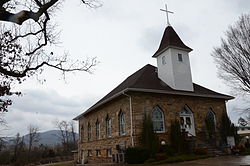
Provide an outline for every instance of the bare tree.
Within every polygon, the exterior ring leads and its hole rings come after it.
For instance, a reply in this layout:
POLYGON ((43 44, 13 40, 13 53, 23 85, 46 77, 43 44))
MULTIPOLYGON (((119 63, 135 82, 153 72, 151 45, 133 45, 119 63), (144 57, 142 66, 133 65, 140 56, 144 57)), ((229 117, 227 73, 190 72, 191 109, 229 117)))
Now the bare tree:
POLYGON ((243 14, 235 24, 229 27, 225 34, 225 38, 221 40, 221 46, 215 48, 212 54, 219 70, 219 76, 227 82, 231 86, 242 92, 250 93, 250 14, 243 14))
POLYGON ((5 148, 6 148, 7 141, 6 141, 4 137, 0 137, 0 152, 5 148))
MULTIPOLYGON (((24 0, 20 1, 16 0, 2 0, 0 3, 0 74, 0 111, 7 111, 7 106, 11 104, 11 100, 2 97, 15 94, 20 95, 18 92, 11 92, 11 86, 15 83, 21 83, 28 78, 39 74, 44 70, 45 66, 56 69, 62 72, 63 76, 68 72, 80 71, 91 72, 91 68, 97 64, 96 58, 92 58, 84 60, 73 60, 68 57, 68 54, 56 53, 52 46, 58 44, 58 32, 56 32, 55 27, 51 20, 53 15, 56 11, 63 4, 64 0, 24 0)), ((86 0, 88 1, 81 0, 82 3, 90 7, 100 7, 96 0, 86 0)))
POLYGON ((71 135, 72 136, 72 140, 75 145, 77 144, 77 140, 76 136, 75 125, 74 121, 71 121, 69 122, 71 135))
POLYGON ((61 142, 67 152, 68 148, 69 138, 69 123, 68 125, 67 121, 58 121, 56 122, 56 126, 60 131, 60 135, 57 136, 60 138, 61 142))
POLYGON ((17 133, 16 137, 13 141, 14 147, 14 153, 13 160, 16 161, 17 161, 18 157, 19 157, 21 152, 24 151, 24 139, 25 138, 21 137, 19 133, 17 133))
POLYGON ((28 132, 28 136, 29 140, 28 145, 28 156, 30 157, 31 150, 34 144, 40 140, 40 136, 38 132, 39 131, 39 127, 38 127, 34 125, 30 124, 27 128, 28 132))
POLYGON ((64 148, 65 153, 66 152, 69 152, 77 147, 77 140, 75 130, 75 126, 73 121, 69 121, 69 122, 62 120, 64 121, 56 121, 56 123, 55 123, 57 128, 59 129, 60 133, 58 136, 59 137, 64 148))

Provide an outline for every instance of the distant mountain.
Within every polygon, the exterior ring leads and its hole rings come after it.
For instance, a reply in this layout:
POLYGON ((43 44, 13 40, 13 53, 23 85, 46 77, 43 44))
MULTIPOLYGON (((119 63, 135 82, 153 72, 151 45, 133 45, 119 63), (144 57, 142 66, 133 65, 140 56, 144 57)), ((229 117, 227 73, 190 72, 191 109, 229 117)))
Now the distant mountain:
MULTIPOLYGON (((59 144, 61 144, 60 136, 61 134, 60 130, 48 130, 50 131, 43 132, 39 132, 39 142, 36 143, 36 145, 40 145, 41 144, 45 145, 52 146, 59 144)), ((10 145, 14 143, 12 140, 16 139, 13 137, 8 137, 4 139, 8 142, 9 142, 10 145)), ((28 135, 24 135, 24 141, 26 145, 28 144, 29 140, 29 135, 27 134, 28 135)), ((80 136, 76 133, 75 132, 76 136, 76 139, 80 138, 78 137, 80 136)))
MULTIPOLYGON (((56 145, 61 143, 60 138, 60 131, 58 130, 49 130, 51 131, 41 132, 39 134, 39 142, 36 143, 36 145, 40 145, 40 144, 52 146, 52 145, 56 145)), ((28 134, 24 136, 24 141, 26 145, 28 144, 29 140, 29 136, 28 134)))

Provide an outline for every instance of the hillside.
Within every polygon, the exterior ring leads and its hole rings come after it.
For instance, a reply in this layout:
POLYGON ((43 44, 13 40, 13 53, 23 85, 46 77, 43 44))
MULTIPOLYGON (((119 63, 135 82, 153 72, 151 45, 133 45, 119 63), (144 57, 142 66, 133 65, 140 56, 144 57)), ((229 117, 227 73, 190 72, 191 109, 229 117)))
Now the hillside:
MULTIPOLYGON (((60 135, 60 130, 48 130, 50 131, 40 132, 39 133, 39 142, 36 143, 36 145, 41 145, 41 144, 45 145, 52 146, 59 144, 61 144, 60 135)), ((12 137, 6 137, 8 138, 4 138, 10 145, 13 144, 13 140, 16 138, 12 137)), ((24 140, 25 144, 28 144, 29 139, 29 135, 27 134, 28 135, 24 135, 24 140)), ((78 139, 78 137, 79 137, 77 133, 76 134, 76 139, 78 139)))

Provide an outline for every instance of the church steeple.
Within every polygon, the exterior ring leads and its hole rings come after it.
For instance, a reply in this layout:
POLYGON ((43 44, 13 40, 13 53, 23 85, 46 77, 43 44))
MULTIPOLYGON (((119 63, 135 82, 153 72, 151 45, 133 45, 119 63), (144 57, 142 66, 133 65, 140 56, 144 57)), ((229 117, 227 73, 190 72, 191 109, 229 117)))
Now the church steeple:
POLYGON ((157 57, 160 54, 166 50, 171 47, 174 48, 182 49, 187 51, 190 52, 192 51, 192 49, 184 44, 178 35, 172 27, 173 26, 167 26, 164 32, 160 45, 158 49, 153 56, 153 57, 157 57))
MULTIPOLYGON (((158 77, 164 82, 172 88, 176 90, 187 91, 193 91, 193 85, 190 64, 189 59, 189 57, 188 53, 193 50, 192 49, 184 44, 178 35, 173 28, 173 27, 169 25, 169 21, 167 16, 167 20, 168 25, 165 30, 159 47, 158 49, 153 56, 153 57, 157 59, 157 63, 158 77)), ((167 9, 165 10, 162 9, 162 11, 169 12, 167 9)))

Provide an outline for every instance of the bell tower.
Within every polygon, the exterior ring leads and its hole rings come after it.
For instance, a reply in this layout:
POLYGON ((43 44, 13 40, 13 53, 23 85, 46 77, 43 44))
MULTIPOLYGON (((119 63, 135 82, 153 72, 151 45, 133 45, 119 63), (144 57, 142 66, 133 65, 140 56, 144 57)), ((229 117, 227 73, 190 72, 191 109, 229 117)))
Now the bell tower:
MULTIPOLYGON (((153 56, 153 57, 157 59, 157 61, 158 77, 164 82, 172 88, 176 90, 189 91, 193 91, 193 85, 191 71, 189 58, 189 54, 192 50, 192 49, 185 45, 182 41, 169 22, 168 18, 167 16, 167 22, 168 24, 164 32, 160 45, 158 49, 153 56)), ((173 13, 167 10, 167 6, 166 5, 166 10, 161 9, 161 10, 166 12, 168 17, 168 12, 169 13, 173 13)))

